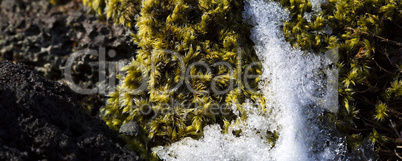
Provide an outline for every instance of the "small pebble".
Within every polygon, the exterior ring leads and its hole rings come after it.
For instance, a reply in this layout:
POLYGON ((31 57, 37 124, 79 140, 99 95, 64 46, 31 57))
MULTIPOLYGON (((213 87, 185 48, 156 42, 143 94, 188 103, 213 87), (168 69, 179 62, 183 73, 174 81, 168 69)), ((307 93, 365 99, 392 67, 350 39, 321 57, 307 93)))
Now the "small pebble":
POLYGON ((122 125, 119 130, 119 133, 126 135, 135 136, 137 136, 139 132, 139 125, 134 121, 131 121, 127 122, 123 124, 122 125))

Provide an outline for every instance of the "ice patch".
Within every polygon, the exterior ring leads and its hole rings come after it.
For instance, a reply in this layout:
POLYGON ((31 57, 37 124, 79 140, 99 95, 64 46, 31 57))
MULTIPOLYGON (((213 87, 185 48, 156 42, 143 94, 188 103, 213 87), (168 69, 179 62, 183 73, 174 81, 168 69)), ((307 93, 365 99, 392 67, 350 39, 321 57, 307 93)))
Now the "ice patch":
MULTIPOLYGON (((211 125, 204 128, 204 136, 199 140, 195 140, 191 138, 186 138, 167 147, 158 147, 153 150, 162 160, 193 160, 198 161, 211 160, 225 160, 229 161, 236 160, 271 160, 269 152, 272 147, 268 142, 267 136, 262 132, 267 130, 271 127, 269 119, 257 113, 249 113, 249 118, 239 124, 232 124, 229 128, 229 134, 222 134, 222 129, 217 125, 211 125), (238 129, 243 129, 239 138, 231 132, 238 129), (256 131, 260 131, 261 133, 257 135, 256 131)), ((248 112, 253 111, 248 107, 248 112)), ((255 108, 250 106, 249 107, 255 108)))

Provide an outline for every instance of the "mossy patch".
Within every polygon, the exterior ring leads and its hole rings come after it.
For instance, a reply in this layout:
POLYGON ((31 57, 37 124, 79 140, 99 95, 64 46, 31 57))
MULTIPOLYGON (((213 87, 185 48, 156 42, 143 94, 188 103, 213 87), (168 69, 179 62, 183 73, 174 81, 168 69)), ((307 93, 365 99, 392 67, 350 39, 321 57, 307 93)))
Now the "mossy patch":
MULTIPOLYGON (((243 106, 247 99, 258 105, 263 111, 264 99, 258 91, 259 75, 261 75, 261 68, 260 63, 253 49, 253 42, 249 39, 251 26, 242 22, 243 1, 229 0, 218 1, 212 0, 149 0, 137 1, 115 0, 84 0, 84 4, 86 4, 99 15, 114 19, 116 23, 131 27, 135 30, 133 37, 136 44, 140 47, 136 56, 128 66, 124 67, 125 74, 120 76, 121 83, 111 95, 105 108, 101 109, 101 113, 108 126, 113 129, 118 130, 122 124, 131 121, 137 122, 140 127, 138 136, 124 136, 134 150, 141 153, 147 158, 151 158, 150 149, 156 146, 169 144, 185 137, 198 138, 203 135, 203 129, 206 125, 218 123, 224 129, 236 117, 232 112, 233 107, 242 112, 243 106)), ((246 118, 245 113, 242 118, 246 118)))

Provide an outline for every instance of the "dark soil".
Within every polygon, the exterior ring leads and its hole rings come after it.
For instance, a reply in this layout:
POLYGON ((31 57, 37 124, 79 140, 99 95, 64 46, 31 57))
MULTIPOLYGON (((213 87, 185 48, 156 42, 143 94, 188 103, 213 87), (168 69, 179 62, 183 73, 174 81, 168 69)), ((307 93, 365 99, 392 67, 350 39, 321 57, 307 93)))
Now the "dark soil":
POLYGON ((29 70, 26 65, 20 64, 17 65, 8 61, 1 61, 0 67, 0 160, 139 160, 139 157, 133 152, 121 146, 125 144, 117 137, 116 132, 109 129, 102 121, 83 112, 76 102, 76 95, 67 87, 56 82, 50 81, 29 70))

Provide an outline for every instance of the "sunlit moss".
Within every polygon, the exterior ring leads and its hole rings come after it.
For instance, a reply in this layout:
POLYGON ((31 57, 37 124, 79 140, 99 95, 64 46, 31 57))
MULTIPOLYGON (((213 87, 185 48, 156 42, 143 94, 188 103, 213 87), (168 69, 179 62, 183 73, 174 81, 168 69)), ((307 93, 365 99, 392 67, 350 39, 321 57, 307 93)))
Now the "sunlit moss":
POLYGON ((104 12, 105 5, 107 0, 83 0, 83 3, 93 10, 94 11, 99 15, 104 15, 103 10, 104 12))
POLYGON ((391 83, 391 87, 390 87, 385 91, 384 96, 385 100, 390 101, 393 99, 393 100, 398 99, 400 99, 402 96, 402 80, 396 80, 391 83))
POLYGON ((376 114, 374 116, 375 119, 379 121, 383 121, 386 118, 388 110, 387 107, 387 105, 381 102, 378 104, 377 104, 375 108, 376 108, 376 114))
POLYGON ((382 142, 386 142, 387 140, 387 138, 379 133, 378 133, 374 128, 372 132, 369 137, 369 138, 372 143, 382 142))
POLYGON ((140 7, 142 2, 141 0, 83 0, 83 4, 84 4, 89 7, 91 11, 95 12, 100 18, 107 17, 105 18, 112 19, 116 24, 120 24, 125 26, 129 28, 133 28, 135 24, 135 20, 138 15, 140 11, 140 7))
MULTIPOLYGON (((131 147, 148 158, 152 157, 149 152, 152 147, 171 143, 186 137, 198 138, 203 135, 203 127, 209 124, 218 123, 225 129, 230 121, 237 118, 232 112, 232 107, 237 107, 239 111, 244 111, 242 106, 248 99, 257 104, 263 110, 264 99, 258 91, 259 78, 245 76, 247 75, 261 75, 261 67, 258 59, 253 50, 253 42, 249 39, 251 26, 242 22, 243 2, 234 0, 217 1, 213 0, 150 0, 136 1, 114 0, 86 0, 83 2, 100 15, 105 14, 107 18, 113 19, 116 23, 131 27, 135 24, 134 42, 140 47, 136 56, 129 65, 123 68, 125 75, 121 76, 121 83, 111 95, 106 107, 101 109, 102 116, 110 128, 118 130, 122 124, 134 120, 140 125, 139 136, 125 136, 131 147)), ((248 116, 241 114, 243 120, 248 116)))

